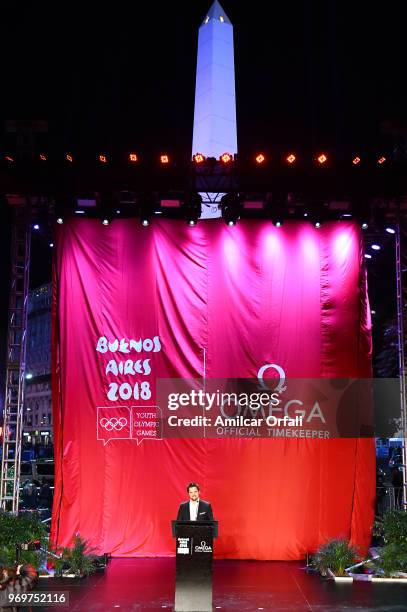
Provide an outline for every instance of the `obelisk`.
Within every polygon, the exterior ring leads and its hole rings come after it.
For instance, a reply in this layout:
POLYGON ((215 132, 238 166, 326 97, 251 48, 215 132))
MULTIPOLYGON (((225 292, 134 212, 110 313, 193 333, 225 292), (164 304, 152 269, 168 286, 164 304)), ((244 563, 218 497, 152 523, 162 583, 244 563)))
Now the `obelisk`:
POLYGON ((192 155, 199 152, 208 157, 213 157, 217 159, 225 152, 236 154, 237 150, 234 51, 233 34, 233 26, 219 2, 215 0, 204 19, 199 29, 196 78, 192 155))

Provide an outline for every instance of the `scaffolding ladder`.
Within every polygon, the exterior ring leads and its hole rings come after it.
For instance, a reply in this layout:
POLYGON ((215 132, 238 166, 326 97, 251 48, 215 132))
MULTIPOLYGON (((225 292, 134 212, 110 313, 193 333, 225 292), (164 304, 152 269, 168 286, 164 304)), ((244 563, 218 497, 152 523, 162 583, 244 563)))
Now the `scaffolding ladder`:
POLYGON ((407 410, 406 383, 407 361, 407 222, 405 218, 400 215, 396 230, 396 270, 397 292, 397 319, 398 341, 399 372, 400 374, 400 399, 401 413, 400 426, 403 443, 402 453, 403 459, 403 495, 402 500, 407 510, 407 471, 406 467, 407 463, 407 410))
POLYGON ((11 275, 8 317, 6 380, 3 422, 3 437, 0 482, 0 507, 4 510, 18 513, 23 419, 27 324, 31 227, 30 226, 30 209, 27 203, 13 206, 12 214, 11 259, 11 275))

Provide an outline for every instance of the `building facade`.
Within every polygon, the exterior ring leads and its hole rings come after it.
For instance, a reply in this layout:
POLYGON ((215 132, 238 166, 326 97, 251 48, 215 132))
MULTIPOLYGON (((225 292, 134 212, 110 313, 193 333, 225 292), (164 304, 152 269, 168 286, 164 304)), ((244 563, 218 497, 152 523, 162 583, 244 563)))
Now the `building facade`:
POLYGON ((44 447, 52 447, 52 404, 51 381, 51 284, 45 284, 29 292, 26 367, 26 381, 24 407, 24 422, 23 431, 24 441, 23 450, 29 451, 33 450, 37 456, 43 453, 44 447))

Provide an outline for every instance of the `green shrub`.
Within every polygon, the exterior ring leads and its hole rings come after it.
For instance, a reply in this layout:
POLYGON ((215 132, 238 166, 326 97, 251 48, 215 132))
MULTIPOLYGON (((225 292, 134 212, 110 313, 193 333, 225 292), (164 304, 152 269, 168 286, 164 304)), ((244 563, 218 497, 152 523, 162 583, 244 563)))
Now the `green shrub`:
POLYGON ((380 557, 375 560, 373 567, 378 574, 388 576, 393 576, 398 572, 407 572, 407 512, 399 509, 394 509, 386 512, 381 520, 376 522, 376 533, 383 538, 385 546, 379 550, 380 557))
POLYGON ((336 575, 341 576, 346 575, 344 570, 355 563, 357 557, 357 553, 356 549, 350 546, 348 541, 343 539, 336 539, 328 542, 324 545, 320 547, 313 557, 313 562, 322 575, 326 575, 328 568, 336 575))
POLYGON ((64 573, 72 573, 79 576, 85 576, 94 573, 96 569, 94 562, 96 557, 92 554, 86 554, 87 542, 78 535, 74 536, 74 548, 64 547, 58 550, 57 553, 62 556, 58 559, 52 559, 55 568, 55 572, 58 576, 64 573))
POLYGON ((374 567, 375 571, 388 577, 393 576, 399 572, 407 572, 407 542, 401 543, 391 543, 386 545, 380 552, 380 557, 375 560, 374 567))
MULTIPOLYGON (((12 565, 16 558, 16 546, 24 544, 36 540, 40 541, 42 547, 45 547, 47 542, 47 531, 38 514, 30 512, 24 513, 17 515, 0 510, 0 562, 6 565, 12 565)), ((38 569, 42 562, 41 553, 31 550, 21 550, 20 559, 20 563, 29 563, 38 569)))
POLYGON ((384 541, 387 544, 407 543, 407 513, 403 510, 393 509, 384 514, 382 522, 382 533, 384 541))

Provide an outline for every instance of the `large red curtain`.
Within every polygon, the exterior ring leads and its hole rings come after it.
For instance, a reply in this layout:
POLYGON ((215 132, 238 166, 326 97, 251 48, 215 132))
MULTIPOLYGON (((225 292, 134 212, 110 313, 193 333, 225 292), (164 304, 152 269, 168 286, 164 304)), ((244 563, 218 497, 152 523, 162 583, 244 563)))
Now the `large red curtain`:
POLYGON ((362 549, 368 546, 373 516, 375 481, 374 441, 369 439, 308 439, 146 440, 139 444, 132 440, 112 440, 106 444, 97 439, 97 407, 134 405, 134 400, 111 402, 106 397, 111 376, 105 374, 107 356, 95 350, 99 338, 160 338, 161 351, 149 354, 153 377, 217 378, 238 377, 255 378, 260 367, 268 363, 280 364, 288 377, 370 376, 371 354, 370 321, 360 231, 353 222, 331 222, 318 229, 305 222, 290 222, 277 229, 268 221, 244 220, 229 228, 221 220, 201 222, 193 228, 180 221, 157 219, 147 229, 135 220, 117 220, 105 227, 97 220, 74 219, 57 228, 54 274, 54 378, 53 382, 56 473, 52 534, 53 543, 67 546, 78 531, 98 553, 109 552, 116 556, 160 556, 174 553, 169 521, 175 517, 179 503, 186 498, 185 485, 190 481, 200 482, 202 498, 210 500, 221 528, 215 551, 217 557, 245 559, 300 559, 330 537, 345 536, 362 549))

